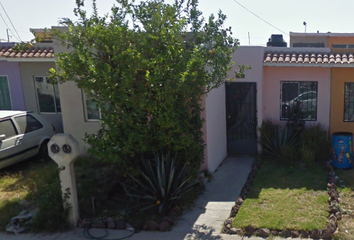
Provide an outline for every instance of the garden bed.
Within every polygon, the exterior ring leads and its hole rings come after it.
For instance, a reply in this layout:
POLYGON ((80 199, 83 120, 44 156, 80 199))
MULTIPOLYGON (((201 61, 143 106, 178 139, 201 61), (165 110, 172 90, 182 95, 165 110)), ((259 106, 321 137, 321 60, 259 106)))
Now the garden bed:
POLYGON ((338 214, 338 194, 336 191, 335 180, 333 177, 333 169, 327 164, 327 169, 319 165, 313 165, 310 167, 299 163, 288 164, 264 160, 260 168, 260 161, 257 161, 240 195, 231 211, 230 218, 225 221, 223 232, 231 234, 248 235, 255 235, 265 237, 272 236, 294 237, 331 238, 333 233, 336 229, 338 214))

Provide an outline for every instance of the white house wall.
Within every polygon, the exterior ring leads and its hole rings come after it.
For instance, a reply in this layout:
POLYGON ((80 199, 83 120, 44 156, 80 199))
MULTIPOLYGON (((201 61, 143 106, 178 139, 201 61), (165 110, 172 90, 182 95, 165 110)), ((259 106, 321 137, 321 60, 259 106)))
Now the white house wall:
POLYGON ((59 85, 59 90, 62 108, 62 117, 64 128, 64 133, 68 133, 78 140, 82 152, 85 152, 87 146, 84 140, 85 133, 91 134, 95 134, 100 128, 100 121, 85 121, 85 116, 83 98, 81 89, 77 87, 75 82, 71 81, 59 85))
POLYGON ((207 164, 209 172, 214 172, 227 155, 227 149, 226 126, 226 116, 225 93, 225 85, 221 85, 218 89, 214 89, 206 95, 205 105, 206 107, 206 132, 207 158, 207 164))

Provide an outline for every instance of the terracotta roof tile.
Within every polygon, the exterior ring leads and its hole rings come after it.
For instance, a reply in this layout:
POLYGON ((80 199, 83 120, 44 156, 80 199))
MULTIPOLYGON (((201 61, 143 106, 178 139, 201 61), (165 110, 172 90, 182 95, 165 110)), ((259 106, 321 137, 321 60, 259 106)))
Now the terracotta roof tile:
POLYGON ((354 64, 354 54, 350 53, 341 53, 311 52, 293 52, 267 51, 264 56, 264 63, 275 64, 310 64, 314 65, 321 64, 330 64, 341 65, 354 64))
POLYGON ((34 47, 27 50, 19 51, 20 52, 16 51, 11 47, 5 46, 0 46, 0 58, 36 58, 34 59, 41 58, 54 58, 54 51, 52 47, 34 47))

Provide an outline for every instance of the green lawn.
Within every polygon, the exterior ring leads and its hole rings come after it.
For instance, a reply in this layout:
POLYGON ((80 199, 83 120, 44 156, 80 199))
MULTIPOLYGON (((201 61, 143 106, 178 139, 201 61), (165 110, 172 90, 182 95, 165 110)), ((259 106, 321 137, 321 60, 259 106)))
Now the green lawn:
POLYGON ((234 220, 233 227, 242 228, 251 225, 256 228, 267 228, 275 230, 281 230, 285 229, 294 230, 303 230, 324 229, 327 223, 328 211, 328 195, 326 191, 327 177, 327 173, 322 167, 318 166, 306 167, 299 164, 288 165, 270 161, 263 161, 262 166, 253 183, 251 189, 234 220))
POLYGON ((344 170, 335 169, 336 175, 339 176, 340 182, 337 184, 340 197, 340 206, 342 213, 342 219, 338 223, 338 230, 339 228, 338 234, 335 235, 334 239, 347 240, 352 240, 354 235, 354 169, 350 169, 344 170))

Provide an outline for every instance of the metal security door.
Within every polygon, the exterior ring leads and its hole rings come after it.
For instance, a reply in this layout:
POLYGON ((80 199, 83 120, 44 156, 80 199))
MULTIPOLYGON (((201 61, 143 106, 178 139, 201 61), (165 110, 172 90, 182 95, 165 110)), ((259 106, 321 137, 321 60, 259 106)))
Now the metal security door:
POLYGON ((233 155, 256 155, 257 151, 257 132, 256 125, 257 127, 256 92, 256 83, 237 83, 233 82, 225 84, 226 88, 226 103, 227 125, 227 144, 228 154, 233 155))

